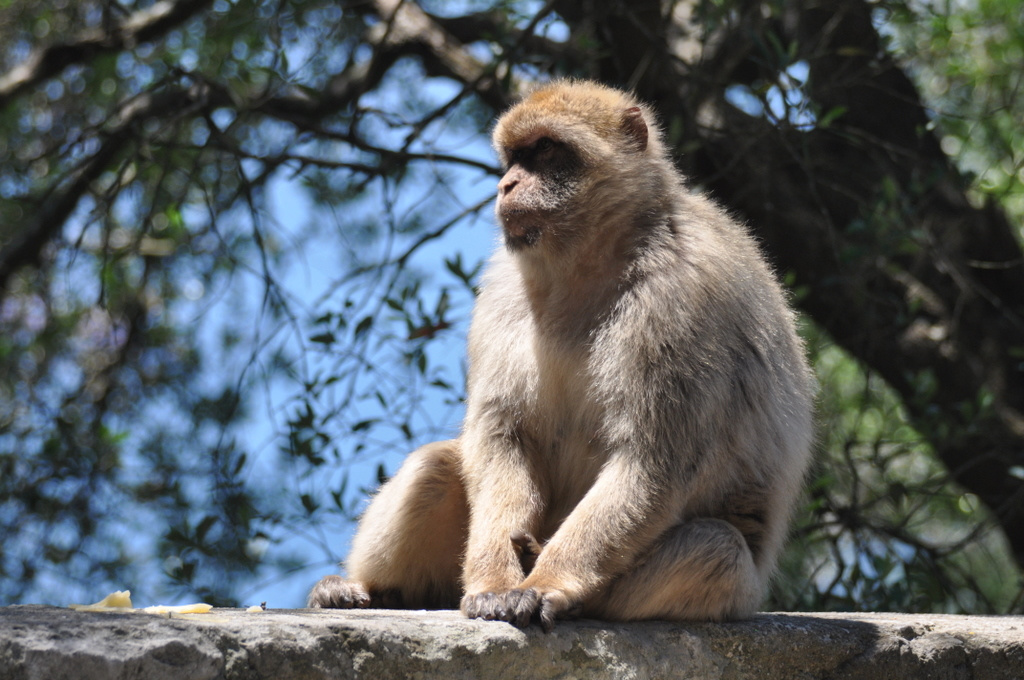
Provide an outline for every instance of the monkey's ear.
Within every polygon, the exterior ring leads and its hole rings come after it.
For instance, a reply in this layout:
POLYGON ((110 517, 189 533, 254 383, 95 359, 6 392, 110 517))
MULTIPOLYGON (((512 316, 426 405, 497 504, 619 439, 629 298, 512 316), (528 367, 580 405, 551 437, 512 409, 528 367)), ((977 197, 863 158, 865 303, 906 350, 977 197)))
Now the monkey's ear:
POLYGON ((632 107, 624 110, 621 126, 626 133, 635 143, 639 151, 645 151, 648 141, 648 129, 643 117, 640 107, 632 107))

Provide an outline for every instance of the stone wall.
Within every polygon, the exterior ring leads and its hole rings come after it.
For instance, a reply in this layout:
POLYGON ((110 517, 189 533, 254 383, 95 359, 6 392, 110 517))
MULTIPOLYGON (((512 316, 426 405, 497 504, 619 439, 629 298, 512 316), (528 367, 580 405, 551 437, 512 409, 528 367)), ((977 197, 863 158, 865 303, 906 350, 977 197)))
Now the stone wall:
POLYGON ((422 679, 645 679, 649 678, 734 679, 892 678, 1024 680, 1024 617, 992 617, 885 614, 762 614, 744 622, 717 624, 562 622, 551 635, 534 628, 523 631, 502 623, 466 620, 455 612, 343 611, 272 610, 254 613, 220 608, 206 614, 163 616, 141 613, 78 612, 54 607, 22 605, 0 608, 0 680, 237 679, 417 678, 422 679))

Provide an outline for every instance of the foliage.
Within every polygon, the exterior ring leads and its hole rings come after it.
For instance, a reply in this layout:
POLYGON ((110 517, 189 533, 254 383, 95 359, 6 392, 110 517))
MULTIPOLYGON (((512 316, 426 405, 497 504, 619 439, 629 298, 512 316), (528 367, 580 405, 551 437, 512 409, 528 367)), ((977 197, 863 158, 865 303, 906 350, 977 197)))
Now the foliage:
POLYGON ((993 449, 1004 478, 1024 477, 1020 439, 979 439, 978 431, 1004 432, 1006 413, 1020 412, 1011 379, 1022 356, 1013 328, 1024 309, 988 278, 984 294, 947 284, 949 270, 969 282, 976 269, 1014 276, 1021 263, 953 250, 992 225, 973 213, 1016 219, 1011 246, 1020 248, 1024 198, 1024 105, 1018 65, 1024 49, 1021 8, 1010 0, 965 3, 829 0, 837 18, 869 12, 887 50, 872 72, 891 55, 916 79, 885 112, 892 138, 868 135, 871 119, 842 93, 861 90, 849 65, 872 50, 873 29, 837 51, 786 31, 815 14, 797 1, 668 3, 642 2, 577 3, 284 0, 6 1, 0 4, 0 526, 0 601, 89 601, 108 589, 131 587, 139 601, 199 597, 216 604, 262 598, 277 606, 297 605, 302 589, 340 558, 362 499, 414 445, 454 433, 461 413, 464 372, 462 342, 483 260, 493 241, 488 213, 496 169, 485 138, 490 119, 523 83, 557 74, 588 75, 635 88, 659 106, 682 168, 755 227, 806 315, 806 334, 820 380, 821 456, 773 600, 775 607, 997 612, 1022 610, 1021 554, 1009 532, 1024 503, 1015 487, 993 497, 954 461, 963 448, 993 449), (935 226, 936 193, 966 197, 954 212, 963 222, 935 226), (996 357, 989 381, 966 376, 981 356, 996 357), (913 344, 947 332, 946 350, 913 344), (956 329, 954 307, 983 338, 956 329), (926 97, 922 117, 906 93, 926 97), (928 156, 933 133, 945 157, 928 156), (903 151, 905 128, 920 146, 903 151), (785 150, 765 155, 759 142, 785 150))
POLYGON ((798 520, 771 602, 781 610, 897 611, 1000 613, 1020 608, 1020 576, 1004 539, 975 495, 957 488, 925 439, 911 427, 897 396, 878 376, 865 371, 823 335, 810 328, 810 350, 820 383, 819 414, 822 454, 810 483, 806 512, 798 520))
POLYGON ((974 187, 971 194, 974 201, 997 200, 1020 225, 1024 218, 1024 136, 1019 123, 1024 115, 1024 97, 1021 93, 1024 76, 1018 67, 1024 60, 1024 7, 1011 0, 980 0, 959 11, 952 2, 892 3, 885 7, 894 32, 894 46, 922 89, 933 110, 933 118, 940 131, 943 150, 970 174, 974 187))

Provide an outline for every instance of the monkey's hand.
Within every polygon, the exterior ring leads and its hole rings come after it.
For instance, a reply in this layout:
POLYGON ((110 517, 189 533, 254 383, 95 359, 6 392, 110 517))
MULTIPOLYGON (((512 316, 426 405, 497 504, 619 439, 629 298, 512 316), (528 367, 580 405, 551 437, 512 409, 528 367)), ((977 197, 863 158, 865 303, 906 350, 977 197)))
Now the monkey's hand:
POLYGON ((491 592, 468 594, 462 598, 461 610, 467 617, 506 621, 521 628, 526 627, 534 617, 538 618, 545 633, 553 630, 556 618, 566 618, 574 614, 574 606, 564 592, 556 589, 525 588, 509 590, 501 593, 491 592))

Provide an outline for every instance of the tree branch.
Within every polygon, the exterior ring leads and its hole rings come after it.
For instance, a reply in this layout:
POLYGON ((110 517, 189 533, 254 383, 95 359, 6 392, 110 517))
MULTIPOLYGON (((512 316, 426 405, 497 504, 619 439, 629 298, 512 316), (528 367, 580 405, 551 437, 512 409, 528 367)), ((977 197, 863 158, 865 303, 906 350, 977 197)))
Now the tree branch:
POLYGON ((375 0, 374 5, 381 18, 389 18, 389 41, 419 46, 419 53, 428 71, 438 75, 446 76, 473 87, 482 100, 496 110, 500 110, 508 106, 509 101, 496 76, 489 67, 473 58, 460 42, 446 31, 415 3, 410 0, 375 0))
POLYGON ((492 41, 503 46, 512 45, 526 56, 536 55, 547 61, 553 61, 571 69, 578 69, 587 63, 588 56, 582 52, 571 42, 558 42, 534 33, 531 26, 525 31, 509 25, 507 13, 497 10, 488 10, 480 12, 452 17, 444 17, 428 14, 429 18, 459 42, 467 44, 483 40, 492 41))
POLYGON ((101 142, 98 150, 79 164, 77 168, 50 188, 39 202, 39 209, 19 230, 16 237, 0 251, 0 294, 5 291, 13 273, 22 266, 37 262, 43 247, 59 234, 65 223, 93 182, 120 156, 136 137, 135 129, 140 122, 157 117, 167 117, 177 115, 205 100, 202 88, 197 86, 188 90, 166 90, 160 93, 141 95, 125 104, 113 124, 100 134, 101 142))
MULTIPOLYGON (((387 21, 371 28, 368 38, 374 49, 369 60, 352 64, 333 78, 322 93, 315 94, 299 89, 240 103, 225 85, 207 80, 190 87, 173 86, 137 98, 124 105, 115 123, 102 132, 100 148, 67 176, 57 181, 13 240, 0 251, 0 293, 6 289, 11 276, 19 267, 37 262, 43 247, 58 235, 90 185, 124 152, 142 128, 137 123, 154 118, 170 119, 192 108, 196 113, 227 107, 288 121, 302 129, 319 131, 321 119, 357 102, 362 94, 373 89, 401 56, 423 54, 436 70, 466 82, 479 83, 479 91, 495 105, 504 105, 504 97, 483 66, 471 58, 415 5, 388 0, 379 0, 378 9, 389 13, 387 21)), ((42 50, 6 77, 7 90, 0 90, 0 106, 4 101, 4 91, 10 97, 65 67, 95 54, 96 50, 116 50, 134 41, 155 37, 200 10, 209 0, 163 0, 144 12, 136 13, 106 37, 90 31, 75 43, 42 50)), ((465 162, 460 159, 438 157, 434 160, 465 162)))
POLYGON ((69 42, 50 45, 33 50, 26 60, 0 77, 0 109, 4 108, 23 92, 45 80, 58 74, 71 65, 85 62, 105 53, 112 53, 158 39, 211 4, 213 0, 161 0, 148 8, 134 13, 110 31, 99 29, 89 29, 80 33, 69 42))

